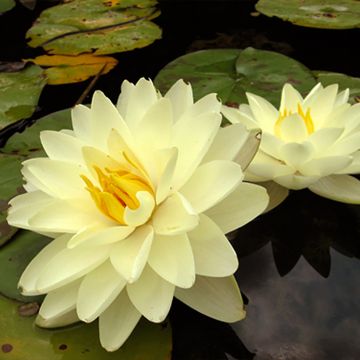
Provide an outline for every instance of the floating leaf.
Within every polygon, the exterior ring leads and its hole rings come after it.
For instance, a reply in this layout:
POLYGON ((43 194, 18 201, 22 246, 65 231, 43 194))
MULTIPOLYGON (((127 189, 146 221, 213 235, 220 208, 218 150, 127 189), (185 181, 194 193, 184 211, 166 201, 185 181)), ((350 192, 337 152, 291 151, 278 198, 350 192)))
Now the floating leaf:
POLYGON ((153 0, 125 0, 121 1, 85 0, 71 0, 43 11, 33 26, 27 33, 27 38, 31 38, 29 45, 33 47, 41 46, 52 54, 77 55, 81 53, 92 52, 98 55, 126 51, 146 46, 161 37, 161 29, 150 20, 159 15, 159 13, 154 6, 157 2, 153 0))
POLYGON ((38 102, 42 89, 46 83, 46 79, 42 69, 39 67, 34 65, 28 67, 23 70, 16 72, 4 73, 0 73, 0 129, 1 129, 21 119, 24 119, 30 117, 34 111, 38 102))
POLYGON ((16 4, 14 0, 1 0, 0 3, 0 14, 5 12, 11 10, 16 4))
POLYGON ((37 1, 38 0, 19 0, 20 3, 25 7, 30 10, 33 10, 35 8, 37 1))
POLYGON ((18 281, 25 268, 31 260, 43 247, 49 243, 50 239, 38 234, 29 231, 19 230, 10 242, 0 249, 0 294, 12 299, 25 302, 32 302, 40 299, 43 297, 26 297, 21 295, 17 287, 18 281))
MULTIPOLYGON (((17 194, 21 192, 22 180, 20 172, 21 162, 21 158, 17 156, 5 156, 0 154, 0 246, 10 239, 15 233, 17 229, 12 227, 7 224, 6 219, 8 205, 8 201, 17 194)), ((0 275, 1 277, 1 270, 0 275)))
POLYGON ((310 27, 332 29, 347 29, 360 27, 360 2, 357 0, 309 0, 305 1, 293 0, 260 0, 256 5, 256 10, 265 15, 270 17, 274 16, 301 26, 310 27))
POLYGON ((48 80, 48 84, 54 85, 80 82, 85 80, 100 73, 103 75, 107 73, 117 65, 118 61, 114 57, 98 56, 90 54, 84 54, 76 56, 56 55, 43 55, 39 56, 34 59, 30 59, 26 60, 47 68, 44 70, 48 80))
POLYGON ((305 93, 315 85, 316 81, 310 70, 300 63, 284 55, 274 52, 248 48, 244 50, 230 49, 204 50, 196 52, 180 57, 167 65, 161 70, 155 79, 156 86, 163 92, 167 91, 176 80, 182 78, 192 84, 194 95, 196 99, 213 92, 217 93, 222 101, 231 105, 247 102, 245 92, 252 92, 264 97, 275 105, 279 103, 282 86, 286 82, 293 84, 301 92, 305 93))
POLYGON ((354 77, 349 76, 344 74, 332 72, 314 71, 313 72, 319 82, 320 82, 325 86, 336 83, 340 84, 339 85, 339 89, 344 90, 348 88, 350 89, 350 93, 349 102, 354 103, 360 102, 360 78, 354 77))
POLYGON ((74 326, 52 330, 42 329, 33 325, 34 317, 20 316, 19 311, 19 304, 0 296, 0 357, 10 360, 22 360, 32 358, 39 360, 52 360, 59 359, 76 360, 80 359, 93 360, 132 360, 136 359, 157 360, 168 360, 171 355, 171 329, 169 324, 161 325, 151 323, 143 319, 137 326, 125 344, 118 351, 110 353, 101 348, 99 341, 97 322, 89 324, 78 324, 74 326))

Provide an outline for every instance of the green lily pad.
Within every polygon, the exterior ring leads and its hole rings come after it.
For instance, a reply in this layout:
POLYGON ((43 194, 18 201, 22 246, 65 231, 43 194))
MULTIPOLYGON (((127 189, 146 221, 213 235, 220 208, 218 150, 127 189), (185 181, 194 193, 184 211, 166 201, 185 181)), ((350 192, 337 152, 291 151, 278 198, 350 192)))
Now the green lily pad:
POLYGON ((41 67, 33 65, 17 72, 4 73, 0 73, 0 129, 1 129, 21 119, 29 118, 33 114, 39 99, 42 90, 46 83, 46 79, 41 68, 41 67))
POLYGON ((1 0, 0 3, 0 14, 5 12, 11 10, 16 4, 14 0, 1 0))
POLYGON ((339 85, 339 90, 344 90, 348 88, 350 89, 350 93, 349 102, 353 104, 360 102, 360 78, 354 77, 349 76, 341 73, 329 72, 317 71, 313 71, 313 73, 316 77, 319 83, 320 82, 325 86, 336 83, 340 84, 339 85))
POLYGON ((30 38, 29 45, 33 47, 41 46, 52 54, 75 55, 86 52, 93 52, 97 55, 127 51, 137 48, 145 47, 161 37, 161 29, 150 20, 160 15, 155 6, 157 2, 153 0, 124 0, 120 1, 88 0, 71 0, 64 3, 44 10, 33 26, 27 33, 26 38, 30 38))
POLYGON ((10 242, 1 248, 0 255, 0 293, 8 298, 9 298, 24 302, 31 302, 41 300, 43 297, 34 297, 22 296, 17 288, 18 280, 28 264, 43 247, 48 244, 51 239, 46 237, 29 231, 19 230, 10 242))
POLYGON ((21 158, 17 156, 5 156, 0 154, 0 246, 10 239, 15 233, 17 229, 12 227, 6 223, 6 219, 7 209, 9 200, 16 195, 21 192, 22 178, 20 173, 21 163, 21 158))
POLYGON ((77 360, 81 359, 92 360, 109 360, 113 359, 124 360, 144 359, 149 360, 165 360, 171 357, 171 329, 169 324, 164 325, 154 324, 142 319, 124 345, 118 351, 110 353, 101 348, 98 337, 97 321, 90 324, 79 324, 69 327, 53 330, 41 329, 34 325, 34 317, 19 316, 19 303, 0 297, 0 359, 21 360, 33 358, 37 360, 53 360, 58 359, 77 360))
POLYGON ((293 0, 260 0, 256 5, 256 10, 265 15, 271 17, 275 16, 283 20, 292 22, 293 24, 308 27, 331 29, 347 29, 360 27, 360 2, 357 0, 309 0, 305 1, 293 0))
POLYGON ((164 67, 155 78, 155 84, 162 92, 166 92, 175 81, 181 78, 192 84, 195 100, 209 93, 217 93, 222 102, 234 105, 247 102, 245 92, 251 92, 264 97, 277 106, 280 100, 281 90, 285 82, 291 83, 301 92, 306 93, 315 85, 316 81, 310 70, 296 60, 275 52, 247 48, 244 50, 230 49, 205 50, 192 53, 178 58, 164 67))

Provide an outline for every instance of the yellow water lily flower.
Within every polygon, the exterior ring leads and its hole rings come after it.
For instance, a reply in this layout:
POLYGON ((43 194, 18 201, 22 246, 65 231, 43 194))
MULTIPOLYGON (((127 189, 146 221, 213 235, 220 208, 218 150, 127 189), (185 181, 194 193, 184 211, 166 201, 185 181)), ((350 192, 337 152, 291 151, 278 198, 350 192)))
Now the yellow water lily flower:
POLYGON ((99 318, 100 343, 109 351, 114 351, 124 343, 142 316, 153 322, 161 322, 167 316, 174 296, 195 309, 213 318, 228 322, 240 321, 245 315, 241 296, 233 274, 238 266, 237 256, 224 234, 244 225, 262 212, 267 205, 268 197, 263 187, 242 182, 244 176, 241 166, 232 160, 242 155, 241 149, 248 135, 243 126, 239 124, 221 129, 221 104, 213 93, 194 103, 191 86, 179 80, 163 97, 154 87, 151 81, 141 79, 136 85, 125 81, 116 107, 100 92, 95 92, 90 108, 80 105, 72 110, 73 130, 45 131, 41 132, 41 141, 48 157, 31 159, 24 162, 22 172, 26 182, 24 186, 27 192, 11 200, 8 218, 9 224, 50 236, 54 238, 31 262, 21 276, 19 287, 24 295, 47 294, 37 317, 37 324, 44 327, 58 327, 78 321, 91 322, 99 318))
POLYGON ((241 123, 249 129, 260 128, 262 132, 262 138, 259 151, 246 171, 246 179, 255 182, 261 182, 272 181, 283 187, 282 191, 277 187, 272 188, 280 199, 284 199, 287 195, 287 188, 295 190, 308 188, 313 192, 324 197, 342 202, 360 204, 360 181, 348 174, 356 174, 360 172, 360 104, 352 105, 348 103, 349 89, 338 93, 338 84, 323 87, 319 82, 304 99, 289 83, 283 86, 280 108, 276 108, 262 97, 248 93, 247 96, 249 104, 240 105, 239 109, 223 106, 222 113, 232 123, 241 123))

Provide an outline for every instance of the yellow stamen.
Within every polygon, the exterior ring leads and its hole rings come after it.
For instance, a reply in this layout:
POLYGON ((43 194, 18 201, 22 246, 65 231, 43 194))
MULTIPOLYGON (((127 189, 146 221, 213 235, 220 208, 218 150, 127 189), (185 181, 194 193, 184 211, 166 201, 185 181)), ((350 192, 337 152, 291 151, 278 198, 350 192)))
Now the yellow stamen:
POLYGON ((93 200, 100 211, 107 216, 121 224, 125 224, 124 219, 124 212, 126 207, 127 207, 133 210, 138 208, 140 205, 139 201, 136 196, 137 192, 142 191, 146 191, 150 193, 154 196, 153 190, 148 182, 138 175, 136 175, 123 168, 117 169, 115 170, 106 168, 105 170, 101 170, 98 166, 93 166, 98 178, 99 187, 95 186, 85 175, 80 175, 86 185, 86 188, 89 192, 93 200))
MULTIPOLYGON (((307 109, 306 114, 304 112, 299 102, 297 108, 297 113, 302 119, 303 120, 307 130, 308 135, 312 134, 314 131, 314 126, 313 121, 310 114, 310 108, 307 109)), ((282 113, 280 113, 278 118, 274 126, 274 131, 275 135, 281 138, 281 126, 283 122, 288 116, 292 115, 292 110, 288 111, 286 108, 282 113)))

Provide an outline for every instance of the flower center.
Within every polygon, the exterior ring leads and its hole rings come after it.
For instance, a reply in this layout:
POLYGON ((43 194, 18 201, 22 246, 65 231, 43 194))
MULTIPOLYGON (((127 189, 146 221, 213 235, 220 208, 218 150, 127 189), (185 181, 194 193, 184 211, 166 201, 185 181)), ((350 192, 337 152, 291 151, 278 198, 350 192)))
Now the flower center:
MULTIPOLYGON (((308 135, 312 134, 314 131, 314 126, 313 121, 310 114, 310 108, 308 108, 305 114, 300 104, 298 104, 297 113, 303 121, 306 127, 308 135)), ((287 111, 289 110, 285 109, 284 110, 279 116, 274 126, 274 131, 275 135, 281 138, 281 128, 282 124, 287 117, 291 115, 292 115, 292 111, 287 111)))
POLYGON ((100 188, 94 185, 86 176, 82 175, 81 176, 86 185, 86 189, 90 192, 92 198, 100 211, 107 216, 121 224, 127 224, 124 220, 124 213, 127 208, 134 210, 138 209, 141 205, 139 200, 136 195, 139 191, 147 192, 154 196, 153 191, 149 183, 140 176, 133 173, 128 170, 122 168, 114 170, 106 168, 103 172, 99 167, 94 166, 100 186, 100 188))

